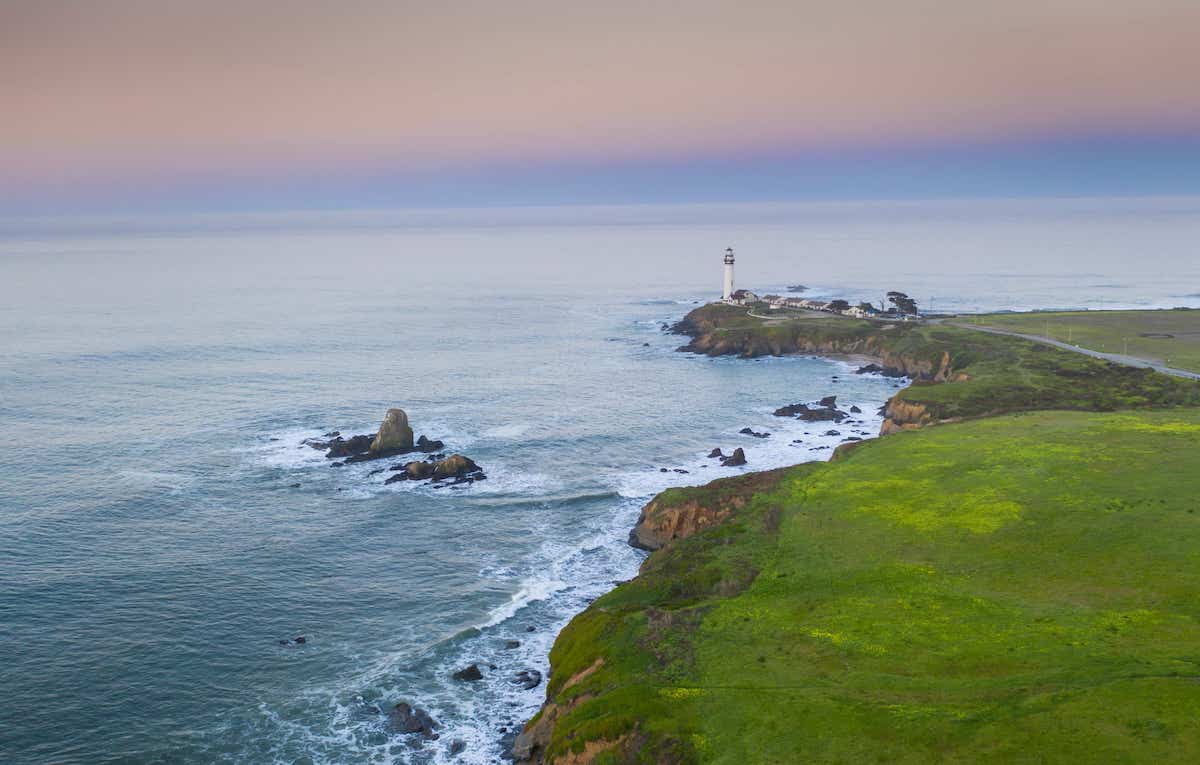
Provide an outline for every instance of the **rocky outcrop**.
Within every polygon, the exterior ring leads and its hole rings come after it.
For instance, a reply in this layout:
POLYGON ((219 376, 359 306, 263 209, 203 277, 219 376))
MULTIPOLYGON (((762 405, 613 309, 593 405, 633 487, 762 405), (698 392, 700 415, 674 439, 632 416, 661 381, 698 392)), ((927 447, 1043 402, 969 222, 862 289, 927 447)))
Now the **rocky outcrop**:
POLYGON ((721 458, 720 461, 723 466, 732 467, 742 466, 747 464, 747 460, 744 452, 742 448, 737 447, 731 455, 721 458))
POLYGON ((773 414, 780 417, 794 417, 801 420, 810 422, 825 421, 839 422, 849 416, 847 412, 836 409, 834 405, 827 405, 823 402, 834 400, 834 397, 828 397, 814 406, 808 404, 800 403, 789 405, 776 409, 773 414))
POLYGON ((690 487, 671 490, 661 493, 643 508, 629 539, 630 545, 645 550, 657 550, 675 540, 682 539, 720 523, 745 506, 755 493, 768 490, 777 485, 789 468, 785 468, 716 480, 700 487, 690 487))
POLYGON ((367 453, 373 440, 371 435, 356 435, 346 439, 337 437, 327 443, 328 450, 326 454, 327 458, 335 459, 351 457, 367 453))
POLYGON ((454 454, 443 459, 433 459, 422 461, 414 461, 399 465, 392 466, 391 471, 397 473, 385 480, 385 484, 411 480, 429 480, 435 482, 447 482, 443 485, 454 485, 462 483, 471 483, 486 479, 483 469, 471 459, 460 454, 454 454))
POLYGON ((880 435, 887 435, 898 432, 920 428, 935 422, 934 418, 923 404, 908 402, 898 397, 892 397, 884 407, 884 421, 881 428, 880 435))
POLYGON ((388 713, 388 727, 393 733, 410 734, 418 734, 423 738, 429 740, 437 739, 438 735, 435 730, 439 725, 425 710, 414 707, 407 703, 401 701, 388 713))
POLYGON ((312 438, 302 441, 311 448, 326 451, 326 458, 342 460, 333 464, 336 466, 379 459, 417 452, 430 453, 438 452, 445 447, 441 440, 430 439, 423 435, 414 442, 413 433, 404 410, 397 408, 390 408, 376 434, 361 434, 343 438, 338 430, 327 433, 320 439, 312 438))
POLYGON ((399 408, 390 408, 387 412, 383 421, 369 449, 370 453, 375 456, 388 456, 399 453, 410 451, 414 448, 414 436, 413 431, 409 424, 406 412, 399 408))

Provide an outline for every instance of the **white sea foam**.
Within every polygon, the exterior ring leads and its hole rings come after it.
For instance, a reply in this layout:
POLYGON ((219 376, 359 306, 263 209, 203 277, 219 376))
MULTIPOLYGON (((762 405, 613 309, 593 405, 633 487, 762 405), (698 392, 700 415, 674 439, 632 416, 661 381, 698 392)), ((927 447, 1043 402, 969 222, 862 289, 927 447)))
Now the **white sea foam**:
POLYGON ((516 422, 485 430, 482 435, 488 438, 499 439, 507 439, 516 438, 529 431, 532 427, 531 423, 516 422))

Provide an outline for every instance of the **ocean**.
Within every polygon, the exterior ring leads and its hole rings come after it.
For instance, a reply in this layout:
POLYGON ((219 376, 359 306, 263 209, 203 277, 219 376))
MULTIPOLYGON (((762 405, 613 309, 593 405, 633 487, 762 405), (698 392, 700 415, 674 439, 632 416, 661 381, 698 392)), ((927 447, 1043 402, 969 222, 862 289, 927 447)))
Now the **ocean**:
POLYGON ((878 409, 900 382, 854 372, 846 361, 814 358, 713 359, 675 352, 684 340, 662 329, 720 291, 724 247, 735 247, 738 286, 769 293, 800 282, 812 296, 875 300, 895 288, 938 310, 1200 306, 1200 199, 1141 199, 385 212, 0 221, 0 426, 11 444, 0 453, 0 756, 4 763, 493 763, 502 757, 501 739, 538 710, 546 687, 522 688, 517 673, 548 670, 547 653, 557 631, 591 600, 635 574, 643 555, 625 542, 642 504, 666 487, 827 457, 844 437, 878 432, 878 409), (415 429, 483 465, 488 480, 451 489, 416 483, 384 484, 376 462, 338 468, 301 441, 335 429, 345 434, 374 432, 388 407, 404 407, 415 429), (774 408, 827 395, 864 410, 859 422, 837 428, 772 417, 774 408), (385 712, 403 700, 427 710, 441 724, 434 742, 389 732, 385 712), (750 464, 726 469, 704 455, 741 446, 750 464), (472 663, 483 669, 480 682, 456 681, 451 675, 472 663))

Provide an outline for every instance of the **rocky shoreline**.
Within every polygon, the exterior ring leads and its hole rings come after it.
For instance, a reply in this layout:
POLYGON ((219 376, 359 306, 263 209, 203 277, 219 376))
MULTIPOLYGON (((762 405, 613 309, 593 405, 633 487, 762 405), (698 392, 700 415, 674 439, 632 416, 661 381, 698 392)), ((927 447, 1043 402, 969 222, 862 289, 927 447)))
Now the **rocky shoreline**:
MULTIPOLYGON (((644 572, 658 551, 730 519, 758 492, 774 488, 792 468, 786 467, 717 479, 699 487, 686 487, 662 492, 644 506, 627 540, 631 546, 649 552, 640 569, 644 572)), ((952 379, 948 354, 935 366, 918 359, 882 350, 867 340, 848 343, 797 341, 791 344, 763 347, 748 341, 731 342, 717 336, 718 329, 696 320, 699 309, 663 331, 689 336, 692 341, 676 350, 707 355, 737 355, 748 358, 761 355, 810 354, 834 358, 852 358, 864 362, 855 370, 855 374, 872 374, 915 381, 938 382, 952 379)), ((569 691, 586 677, 589 669, 568 679, 558 690, 557 696, 548 691, 546 703, 512 742, 511 757, 517 765, 543 765, 556 723, 584 698, 570 697, 569 691)), ((839 410, 835 394, 813 401, 780 406, 773 414, 809 422, 844 423, 863 411, 857 406, 839 410)), ((894 395, 880 410, 885 419, 879 435, 923 426, 931 421, 923 410, 908 407, 894 395)), ((746 465, 745 454, 740 447, 728 456, 717 447, 708 455, 726 465, 746 465)), ((864 442, 860 437, 850 436, 835 449, 829 460, 834 461, 864 442)), ((573 763, 591 763, 598 752, 587 746, 579 756, 568 759, 573 763)), ((759 439, 771 436, 745 427, 740 433, 759 439)))
MULTIPOLYGON (((636 698, 605 686, 614 672, 637 678, 645 671, 643 661, 660 668, 668 679, 691 658, 685 649, 674 650, 672 640, 699 627, 705 598, 735 598, 760 576, 754 566, 727 551, 739 535, 759 535, 770 550, 792 498, 778 491, 785 476, 801 482, 808 475, 857 463, 846 456, 866 442, 849 440, 836 448, 828 465, 818 463, 719 479, 704 485, 663 490, 643 508, 628 538, 632 546, 649 551, 636 578, 597 608, 584 609, 560 635, 551 654, 552 670, 545 703, 517 738, 511 751, 518 764, 539 765, 548 761, 580 765, 599 762, 690 761, 696 749, 686 736, 642 724, 651 718, 671 719, 675 703, 693 698, 694 687, 678 687, 666 702, 651 692, 637 696, 638 712, 627 711, 636 698), (723 568, 713 561, 732 555, 723 568)), ((847 320, 749 324, 744 310, 712 304, 695 310, 668 330, 691 338, 679 351, 748 357, 791 354, 866 358, 858 373, 910 379, 911 384, 886 401, 880 435, 1004 413, 1043 409, 1108 410, 1134 407, 1196 405, 1200 392, 1165 376, 1084 359, 1021 341, 997 341, 954 328, 877 325, 847 320), (963 383, 933 392, 927 388, 942 383, 963 383)), ((782 406, 774 414, 814 422, 844 423, 854 412, 840 410, 832 397, 782 406)), ((907 456, 903 448, 891 450, 900 465, 907 456)), ((722 625, 736 635, 738 621, 722 625)), ((725 456, 717 449, 709 457, 725 456)))

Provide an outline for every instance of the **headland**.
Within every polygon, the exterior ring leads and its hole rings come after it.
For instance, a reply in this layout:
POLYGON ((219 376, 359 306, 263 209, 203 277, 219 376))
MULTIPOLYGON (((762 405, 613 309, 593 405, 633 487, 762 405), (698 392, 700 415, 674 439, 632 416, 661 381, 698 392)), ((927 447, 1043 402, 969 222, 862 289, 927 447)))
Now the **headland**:
POLYGON ((672 329, 689 338, 680 351, 748 357, 799 353, 866 357, 869 372, 903 374, 914 382, 887 402, 883 438, 842 445, 831 460, 664 491, 645 507, 634 533, 654 549, 636 577, 593 603, 564 629, 553 647, 546 703, 517 740, 514 756, 529 763, 988 762, 1191 762, 1200 756, 1200 732, 1192 722, 1200 706, 1200 569, 1195 560, 1200 528, 1200 382, 1109 362, 1030 340, 941 323, 883 322, 817 315, 762 319, 735 305, 711 304, 694 310, 672 329))

